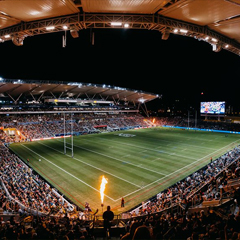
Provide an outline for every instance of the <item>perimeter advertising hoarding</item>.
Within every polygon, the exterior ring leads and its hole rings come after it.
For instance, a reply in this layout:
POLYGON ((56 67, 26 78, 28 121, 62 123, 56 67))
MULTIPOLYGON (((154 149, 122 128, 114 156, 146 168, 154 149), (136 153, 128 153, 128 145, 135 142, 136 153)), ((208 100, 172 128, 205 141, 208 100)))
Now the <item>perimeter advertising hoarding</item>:
POLYGON ((212 102, 201 102, 200 113, 203 114, 214 114, 216 115, 225 114, 225 101, 216 101, 212 102))

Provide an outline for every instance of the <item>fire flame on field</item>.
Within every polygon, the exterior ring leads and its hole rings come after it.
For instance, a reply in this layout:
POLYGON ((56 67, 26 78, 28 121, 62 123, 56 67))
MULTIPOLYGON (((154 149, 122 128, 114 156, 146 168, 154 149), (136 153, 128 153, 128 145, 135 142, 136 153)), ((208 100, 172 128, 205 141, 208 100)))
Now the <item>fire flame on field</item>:
POLYGON ((104 195, 105 187, 108 182, 108 181, 103 175, 102 177, 102 181, 100 187, 100 189, 101 201, 103 205, 104 195))

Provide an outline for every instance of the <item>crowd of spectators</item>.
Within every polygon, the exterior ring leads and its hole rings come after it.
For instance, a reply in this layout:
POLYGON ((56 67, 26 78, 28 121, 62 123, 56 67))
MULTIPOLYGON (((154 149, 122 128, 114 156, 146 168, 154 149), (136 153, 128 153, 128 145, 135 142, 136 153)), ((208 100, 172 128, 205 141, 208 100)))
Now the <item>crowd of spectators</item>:
POLYGON ((33 173, 32 169, 24 163, 14 154, 9 152, 8 148, 7 148, 3 143, 0 147, 0 175, 2 186, 5 187, 6 196, 8 197, 9 201, 9 206, 7 210, 12 210, 21 213, 26 213, 33 210, 43 213, 48 214, 51 212, 60 213, 64 213, 70 210, 68 203, 53 189, 42 179, 38 175, 33 173), (18 207, 20 203, 22 207, 18 207))
MULTIPOLYGON (((239 227, 240 223, 240 215, 236 215, 229 213, 226 217, 221 217, 217 211, 210 209, 206 211, 195 212, 191 214, 181 213, 162 212, 151 216, 147 216, 139 218, 129 220, 126 234, 121 237, 121 240, 125 240, 129 239, 133 240, 138 239, 179 239, 192 240, 196 239, 201 240, 211 240, 218 239, 216 240, 240 239, 240 231, 239 227)), ((224 211, 227 209, 223 209, 224 211)))
POLYGON ((12 216, 9 220, 5 221, 3 219, 0 219, 0 239, 9 240, 35 239, 38 240, 68 240, 89 239, 93 239, 92 234, 89 228, 89 222, 80 220, 76 218, 72 219, 67 216, 62 217, 48 216, 36 216, 32 215, 30 216, 23 216, 19 218, 12 216))
POLYGON ((159 126, 166 125, 185 127, 193 127, 234 131, 240 131, 240 124, 220 122, 209 122, 198 120, 197 127, 195 120, 182 118, 171 118, 167 117, 161 118, 155 118, 154 124, 151 118, 145 118, 139 114, 112 114, 104 113, 100 114, 88 113, 90 114, 76 113, 74 115, 68 114, 56 114, 32 114, 26 115, 22 114, 16 115, 0 115, 1 125, 2 128, 9 128, 18 130, 20 134, 11 135, 5 134, 3 130, 0 130, 0 140, 3 142, 16 142, 42 138, 47 138, 65 134, 70 134, 73 128, 74 134, 84 134, 88 133, 99 132, 101 128, 98 126, 106 126, 107 131, 113 131, 130 128, 139 127, 159 126), (64 122, 64 117, 65 119, 65 125, 64 122))
POLYGON ((1 122, 1 126, 5 129, 16 129, 21 134, 6 134, 2 129, 0 133, 0 138, 2 142, 10 142, 29 141, 33 139, 36 139, 53 137, 65 134, 71 134, 73 128, 74 134, 81 134, 86 133, 99 132, 99 126, 107 126, 108 130, 111 131, 118 130, 126 128, 139 127, 146 127, 148 126, 144 119, 141 115, 127 114, 119 114, 121 115, 111 114, 98 115, 96 114, 73 114, 75 115, 67 114, 55 114, 47 115, 43 114, 41 115, 35 114, 37 115, 11 115, 7 116, 3 115, 0 115, 1 122))
POLYGON ((240 145, 232 150, 210 163, 206 166, 190 175, 157 195, 155 199, 144 204, 131 212, 132 216, 137 216, 155 213, 166 209, 179 204, 185 209, 186 209, 190 206, 196 205, 201 203, 205 200, 211 200, 216 199, 220 200, 221 196, 219 186, 223 186, 227 184, 227 180, 234 178, 240 178, 239 167, 240 145), (204 186, 207 186, 207 190, 203 192, 204 186), (231 166, 229 170, 228 168, 231 166))
POLYGON ((145 239, 143 238, 136 238, 137 231, 141 231, 141 235, 146 237, 146 239, 186 239, 190 240, 195 239, 240 239, 240 187, 235 187, 227 188, 226 192, 222 189, 234 180, 240 181, 240 146, 239 146, 210 163, 205 167, 196 172, 162 192, 158 194, 154 200, 149 201, 131 212, 132 218, 128 223, 128 229, 126 234, 120 240, 129 239, 145 239), (201 208, 204 201, 211 201, 213 200, 219 200, 219 206, 216 211, 212 207, 201 208), (228 198, 230 204, 221 206, 221 202, 224 198, 228 198), (174 213, 172 209, 174 205, 179 206, 181 210, 174 213), (189 211, 192 207, 195 211, 189 211))

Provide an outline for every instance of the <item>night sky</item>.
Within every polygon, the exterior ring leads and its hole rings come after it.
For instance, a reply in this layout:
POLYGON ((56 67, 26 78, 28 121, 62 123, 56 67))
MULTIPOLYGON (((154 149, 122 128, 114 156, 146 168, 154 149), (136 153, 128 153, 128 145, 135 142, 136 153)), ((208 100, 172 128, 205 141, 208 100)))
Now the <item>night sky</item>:
POLYGON ((226 101, 228 105, 235 106, 235 110, 240 104, 239 94, 240 80, 240 57, 223 49, 219 53, 213 52, 210 44, 192 38, 171 34, 168 40, 162 40, 160 32, 147 30, 113 29, 87 29, 79 31, 79 38, 72 38, 69 32, 67 32, 67 46, 62 48, 62 38, 64 32, 47 34, 25 38, 23 46, 17 47, 10 41, 0 44, 1 59, 0 76, 5 78, 22 79, 47 80, 75 81, 91 83, 107 84, 150 92, 163 95, 162 100, 154 103, 158 109, 158 104, 179 101, 188 106, 199 106, 199 101, 226 101), (95 32, 94 45, 91 44, 91 31, 95 32))

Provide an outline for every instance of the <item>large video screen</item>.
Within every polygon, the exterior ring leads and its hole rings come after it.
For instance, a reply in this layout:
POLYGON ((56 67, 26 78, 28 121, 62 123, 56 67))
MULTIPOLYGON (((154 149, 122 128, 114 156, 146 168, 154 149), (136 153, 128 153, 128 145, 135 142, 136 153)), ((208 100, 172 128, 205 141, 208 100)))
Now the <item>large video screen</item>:
POLYGON ((219 102, 201 102, 201 106, 200 111, 201 114, 225 114, 225 103, 223 100, 222 102, 218 101, 219 102))

